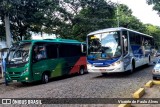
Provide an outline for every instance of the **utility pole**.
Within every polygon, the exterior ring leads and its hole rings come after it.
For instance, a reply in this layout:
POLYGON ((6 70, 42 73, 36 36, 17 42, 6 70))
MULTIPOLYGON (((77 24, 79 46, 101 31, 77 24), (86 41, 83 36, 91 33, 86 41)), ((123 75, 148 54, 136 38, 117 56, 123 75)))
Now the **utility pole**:
POLYGON ((11 38, 10 25, 9 19, 9 15, 5 15, 5 27, 6 35, 6 39, 7 47, 9 48, 11 45, 11 41, 12 43, 11 38))

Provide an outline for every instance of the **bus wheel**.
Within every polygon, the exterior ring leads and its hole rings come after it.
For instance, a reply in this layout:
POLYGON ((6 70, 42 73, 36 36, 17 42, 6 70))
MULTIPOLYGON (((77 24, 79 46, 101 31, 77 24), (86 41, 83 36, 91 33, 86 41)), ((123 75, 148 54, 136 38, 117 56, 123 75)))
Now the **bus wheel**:
POLYGON ((129 70, 129 74, 133 73, 135 69, 135 64, 136 63, 132 62, 131 69, 129 70))
POLYGON ((45 73, 43 73, 42 78, 42 82, 43 84, 48 83, 49 79, 49 76, 45 73))
POLYGON ((157 80, 157 77, 153 77, 153 80, 157 80))
POLYGON ((148 66, 151 62, 151 60, 150 55, 148 61, 149 61, 148 66))
POLYGON ((23 85, 27 85, 29 83, 27 82, 21 82, 23 85))
POLYGON ((107 76, 107 73, 102 73, 101 72, 102 76, 107 76))
POLYGON ((79 74, 82 75, 84 74, 84 68, 80 68, 79 74))

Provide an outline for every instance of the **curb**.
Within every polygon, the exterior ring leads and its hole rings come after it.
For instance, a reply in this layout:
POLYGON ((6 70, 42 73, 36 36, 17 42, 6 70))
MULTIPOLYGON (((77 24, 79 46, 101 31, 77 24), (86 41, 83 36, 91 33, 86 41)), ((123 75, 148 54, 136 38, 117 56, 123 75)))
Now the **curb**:
MULTIPOLYGON (((145 88, 142 88, 138 89, 134 94, 133 92, 132 98, 137 98, 138 99, 142 97, 145 93, 145 88)), ((150 88, 154 85, 160 85, 160 81, 155 80, 151 80, 147 82, 144 86, 148 88, 150 88)), ((119 106, 117 107, 131 107, 131 104, 119 104, 119 106)))
MULTIPOLYGON (((137 90, 132 96, 132 98, 137 98, 138 99, 142 97, 145 93, 145 88, 141 88, 137 90)), ((117 107, 131 107, 131 104, 121 104, 117 107)))
POLYGON ((117 107, 131 107, 131 104, 121 104, 117 107))
POLYGON ((145 89, 143 88, 138 89, 135 93, 134 93, 132 97, 135 98, 140 98, 144 95, 145 91, 145 89))
POLYGON ((160 81, 154 80, 153 79, 153 84, 156 85, 160 85, 160 81))
POLYGON ((145 87, 150 88, 154 85, 154 82, 152 80, 148 81, 145 85, 145 87))

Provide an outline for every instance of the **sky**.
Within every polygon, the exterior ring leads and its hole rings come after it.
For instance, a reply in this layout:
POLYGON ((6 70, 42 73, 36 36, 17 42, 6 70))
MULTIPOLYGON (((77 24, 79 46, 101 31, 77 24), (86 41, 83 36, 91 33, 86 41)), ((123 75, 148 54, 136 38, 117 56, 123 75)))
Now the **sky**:
POLYGON ((153 6, 147 4, 146 1, 147 0, 111 0, 112 2, 116 2, 118 1, 118 3, 127 5, 132 11, 133 12, 132 15, 136 16, 139 20, 145 24, 150 24, 158 26, 160 26, 160 17, 157 13, 157 11, 154 11, 152 8, 153 6))

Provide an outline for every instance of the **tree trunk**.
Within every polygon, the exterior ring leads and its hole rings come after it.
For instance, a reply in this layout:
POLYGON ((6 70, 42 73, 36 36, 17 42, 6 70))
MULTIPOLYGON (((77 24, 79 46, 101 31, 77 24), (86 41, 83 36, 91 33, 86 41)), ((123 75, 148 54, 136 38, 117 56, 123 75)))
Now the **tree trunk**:
POLYGON ((7 47, 9 48, 10 47, 12 43, 11 44, 12 40, 11 42, 11 36, 10 27, 9 16, 7 15, 5 15, 5 25, 6 37, 7 47))

